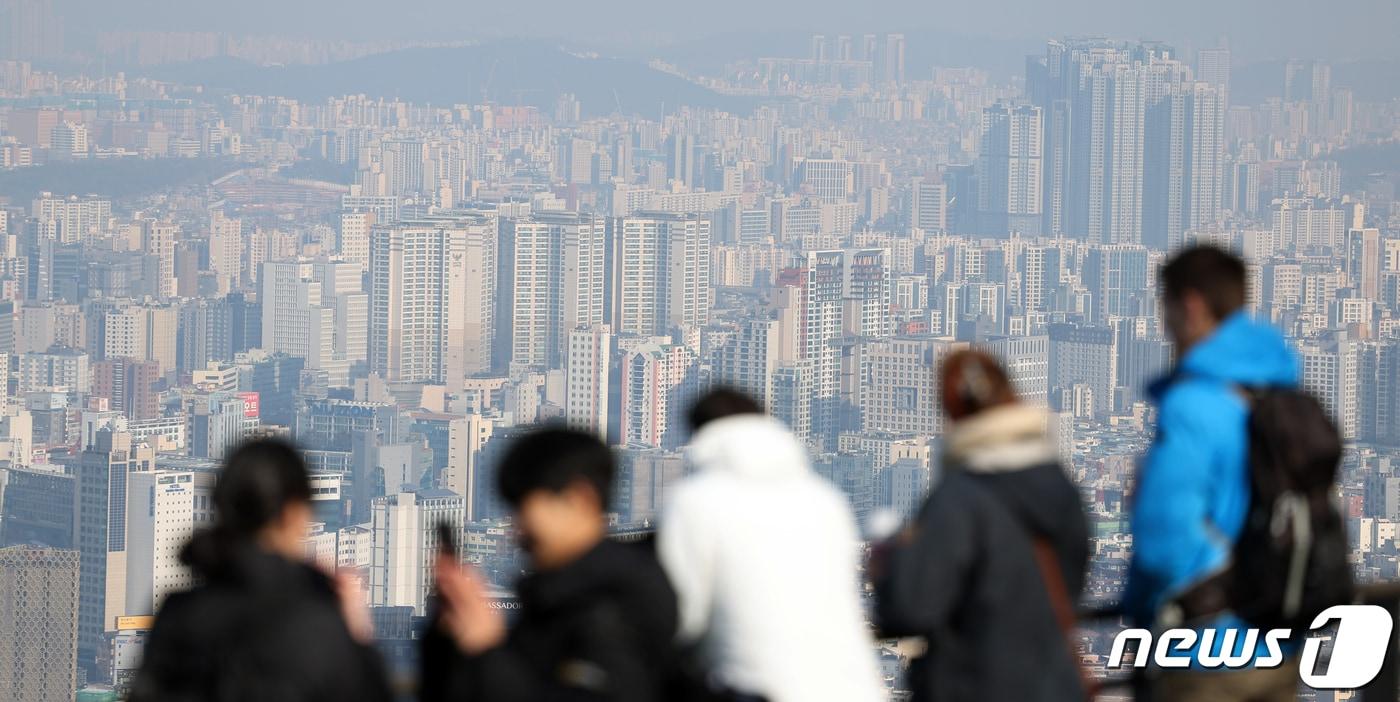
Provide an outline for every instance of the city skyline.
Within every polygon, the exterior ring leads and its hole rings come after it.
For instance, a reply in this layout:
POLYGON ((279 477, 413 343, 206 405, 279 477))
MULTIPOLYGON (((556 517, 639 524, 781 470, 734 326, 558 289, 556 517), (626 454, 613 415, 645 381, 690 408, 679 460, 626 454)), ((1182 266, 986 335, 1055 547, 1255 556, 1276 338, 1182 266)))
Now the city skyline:
MULTIPOLYGON (((1160 266, 1192 244, 1228 248, 1247 264, 1246 313, 1277 327, 1300 360, 1302 384, 1332 416, 1348 446, 1337 491, 1361 581, 1400 579, 1400 117, 1400 97, 1342 74, 1346 59, 1320 60, 1281 28, 1271 88, 1242 85, 1236 43, 1142 41, 1128 31, 1095 38, 1038 26, 1036 43, 1004 58, 1019 74, 936 60, 917 29, 843 30, 832 7, 794 46, 718 58, 718 67, 604 58, 523 42, 509 56, 539 59, 526 70, 480 46, 424 46, 386 26, 379 41, 238 41, 165 28, 199 21, 154 1, 125 9, 146 31, 114 30, 92 43, 49 22, 46 0, 16 0, 33 21, 0 38, 0 558, 28 592, 46 567, 66 585, 25 615, 54 627, 27 646, 68 655, 62 675, 11 683, 16 697, 125 692, 151 618, 167 595, 194 582, 177 549, 215 517, 209 503, 219 463, 240 440, 270 436, 293 440, 312 472, 314 524, 304 543, 309 561, 363 574, 383 653, 397 672, 413 669, 410 642, 424 623, 441 522, 446 521, 505 609, 524 563, 494 473, 513 438, 544 422, 592 432, 615 449, 621 465, 609 523, 620 539, 649 532, 664 513, 667 489, 688 473, 686 410, 707 389, 731 385, 751 395, 802 442, 816 471, 840 490, 864 528, 887 512, 909 517, 942 472, 949 428, 935 369, 953 352, 980 348, 1002 362, 1023 403, 1042 412, 1058 457, 1079 489, 1091 526, 1090 603, 1120 596, 1131 545, 1126 533, 1136 465, 1155 424, 1148 384, 1172 368, 1176 354, 1158 296, 1160 266), (429 67, 444 55, 480 60, 459 70, 418 71, 400 96, 355 92, 386 77, 356 74, 362 66, 429 67), (170 69, 173 64, 222 56, 275 64, 229 80, 170 69), (127 62, 119 72, 88 62, 98 48, 127 62), (34 37, 64 35, 63 48, 34 37)), ((897 690, 907 651, 880 645, 886 686, 897 690)), ((1087 661, 1103 661, 1108 638, 1085 633, 1074 644, 1087 661)), ((299 18, 289 15, 258 38, 292 34, 299 18)), ((0 657, 2 676, 37 653, 0 657)), ((1237 9, 1222 9, 1212 30, 1226 30, 1237 9)), ((1072 11, 1060 21, 1097 28, 1072 11)))

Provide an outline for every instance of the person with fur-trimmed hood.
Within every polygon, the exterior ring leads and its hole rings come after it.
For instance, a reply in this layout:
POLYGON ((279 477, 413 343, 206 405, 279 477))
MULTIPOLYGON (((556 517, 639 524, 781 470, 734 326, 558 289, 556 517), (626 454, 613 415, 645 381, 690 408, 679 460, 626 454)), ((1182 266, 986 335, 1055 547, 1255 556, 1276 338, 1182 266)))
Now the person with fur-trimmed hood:
POLYGON ((916 701, 1045 702, 1084 699, 1085 695, 1065 634, 1083 586, 1087 554, 1087 525, 1079 494, 1066 475, 1047 431, 1047 412, 1020 402, 1000 364, 984 353, 963 350, 947 357, 941 372, 942 405, 953 425, 945 437, 943 469, 917 516, 892 540, 875 548, 871 567, 877 598, 875 621, 883 636, 922 637, 929 647, 910 667, 909 680, 916 701))

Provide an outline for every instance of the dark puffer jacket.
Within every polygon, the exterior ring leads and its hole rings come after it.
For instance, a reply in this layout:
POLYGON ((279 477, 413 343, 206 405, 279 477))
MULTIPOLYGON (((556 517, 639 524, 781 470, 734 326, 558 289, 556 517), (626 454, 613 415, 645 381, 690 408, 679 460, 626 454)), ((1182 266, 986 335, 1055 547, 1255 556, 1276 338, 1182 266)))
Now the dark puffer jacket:
POLYGON ((435 627, 424 638, 421 702, 569 702, 573 701, 648 702, 666 699, 665 688, 673 681, 676 658, 673 647, 677 619, 675 595, 655 558, 641 547, 604 541, 578 560, 558 570, 527 575, 517 586, 520 608, 506 643, 478 656, 465 656, 435 627))
POLYGON ((1085 699, 1079 674, 1034 553, 1034 540, 1043 539, 1054 549, 1068 592, 1075 597, 1082 588, 1086 549, 1084 516, 1076 492, 1055 464, 1044 435, 1044 415, 1016 405, 985 430, 957 437, 961 425, 950 435, 946 468, 917 516, 890 546, 881 572, 876 574, 876 625, 884 636, 917 636, 926 639, 929 649, 911 665, 909 684, 918 702, 1059 702, 1085 699))
POLYGON ((950 468, 963 470, 988 489, 1007 507, 1034 540, 1045 542, 1054 551, 1069 600, 1077 604, 1082 594, 1089 553, 1087 521, 1081 497, 1061 465, 1046 430, 1047 413, 1036 408, 1015 404, 992 408, 957 423, 947 437, 948 448, 945 461, 950 468))
POLYGON ((144 651, 142 666, 134 682, 130 702, 387 702, 393 698, 380 660, 372 649, 355 641, 348 630, 331 580, 316 569, 247 547, 235 553, 199 587, 170 596, 159 612, 144 651))

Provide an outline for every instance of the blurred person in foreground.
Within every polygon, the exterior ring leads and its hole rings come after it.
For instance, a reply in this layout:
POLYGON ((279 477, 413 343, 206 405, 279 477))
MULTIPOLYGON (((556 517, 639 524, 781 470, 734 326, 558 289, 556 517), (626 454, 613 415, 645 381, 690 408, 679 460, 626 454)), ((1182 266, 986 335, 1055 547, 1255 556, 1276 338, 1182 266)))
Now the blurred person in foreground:
MULTIPOLYGON (((1296 358, 1279 331, 1251 319, 1245 311, 1246 269, 1242 260, 1212 247, 1196 247, 1180 252, 1161 269, 1164 324, 1176 346, 1177 366, 1171 374, 1150 389, 1159 410, 1155 438, 1138 475, 1131 515, 1133 549, 1123 609, 1138 627, 1164 626, 1159 615, 1169 603, 1227 567, 1250 508, 1248 402, 1241 387, 1295 387, 1299 370, 1296 358)), ((1173 669, 1161 671, 1152 686, 1153 702, 1180 700, 1292 700, 1296 694, 1298 668, 1296 656, 1279 667, 1232 670, 1173 669)), ((1243 647, 1245 621, 1226 612, 1198 627, 1198 632, 1214 628, 1217 647, 1228 630, 1235 630, 1237 649, 1243 647)), ((1195 648, 1181 651, 1182 657, 1195 657, 1195 648)), ((1257 655, 1266 652, 1261 635, 1257 655)))
POLYGON ((811 470, 804 448, 783 424, 765 415, 755 401, 732 390, 716 390, 701 398, 689 413, 694 435, 687 454, 695 473, 673 488, 661 517, 657 540, 658 554, 680 598, 680 644, 698 646, 716 687, 729 699, 766 699, 775 702, 866 702, 885 698, 874 649, 859 601, 859 543, 853 516, 843 496, 811 470))
POLYGON ((1087 528, 1080 497, 1058 462, 1053 443, 1047 437, 1047 412, 1020 403, 1001 365, 983 353, 966 351, 950 355, 941 368, 942 406, 953 424, 945 439, 944 469, 916 517, 891 541, 875 547, 870 568, 876 591, 876 625, 884 636, 924 638, 928 649, 911 664, 908 681, 916 701, 1054 702, 1085 699, 1067 637, 1084 580, 1087 557, 1087 528))
POLYGON ((436 565, 441 611, 436 630, 424 638, 423 702, 583 700, 630 702, 661 700, 669 675, 676 616, 675 597, 659 565, 644 549, 607 540, 607 508, 616 469, 612 452, 592 434, 561 428, 537 429, 515 440, 498 467, 498 491, 513 508, 515 528, 534 569, 515 586, 520 606, 516 623, 509 629, 501 611, 493 607, 480 576, 444 552, 436 565))
POLYGON ((213 493, 215 524, 193 536, 180 558, 203 582, 191 590, 172 594, 159 610, 129 699, 133 702, 386 702, 392 698, 381 661, 371 647, 372 628, 361 590, 352 578, 328 576, 306 562, 304 542, 312 514, 309 474, 298 452, 286 443, 268 440, 245 443, 227 458, 213 493))
MULTIPOLYGON (((997 496, 1031 537, 1044 573, 1056 575, 1063 584, 1063 598, 1076 608, 1082 595, 1089 552, 1087 520, 1078 490, 1070 480, 1049 434, 1049 415, 1044 409, 1021 403, 1002 365, 987 353, 965 350, 952 353, 943 363, 940 383, 943 406, 953 425, 945 437, 944 466, 962 470, 997 496), (1043 561, 1041 554, 1052 556, 1054 563, 1043 561)), ((1046 587, 1059 589, 1059 584, 1046 583, 1046 587)))

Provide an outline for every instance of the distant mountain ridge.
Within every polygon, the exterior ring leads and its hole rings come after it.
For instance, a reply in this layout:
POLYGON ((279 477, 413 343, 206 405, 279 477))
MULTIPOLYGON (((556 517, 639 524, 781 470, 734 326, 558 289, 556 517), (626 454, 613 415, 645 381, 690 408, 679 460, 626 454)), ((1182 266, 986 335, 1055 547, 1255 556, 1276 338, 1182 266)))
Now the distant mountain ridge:
MULTIPOLYGON (((528 104, 550 112, 558 95, 567 92, 577 95, 587 116, 605 115, 617 111, 657 117, 664 106, 684 105, 722 109, 746 115, 760 102, 757 98, 723 95, 680 77, 650 68, 635 52, 631 57, 596 57, 564 50, 557 42, 541 40, 502 40, 470 46, 407 49, 326 65, 261 66, 235 59, 224 58, 130 70, 156 78, 203 85, 215 91, 284 96, 316 101, 339 95, 359 94, 439 105, 480 102, 485 99, 504 104, 528 104)), ((914 42, 905 66, 910 80, 927 78, 928 66, 983 66, 1004 80, 1019 75, 1027 54, 1037 54, 1044 49, 1010 40, 992 42, 995 50, 970 48, 968 41, 914 42)), ((658 53, 689 68, 714 75, 735 54, 802 55, 797 35, 736 34, 663 48, 658 53)), ((1400 98, 1400 61, 1369 60, 1333 63, 1333 86, 1351 88, 1358 100, 1377 102, 1400 98)), ((1284 61, 1239 62, 1232 72, 1232 103, 1250 106, 1282 93, 1284 61)))
POLYGON ((234 59, 214 59, 145 69, 144 73, 158 79, 203 85, 214 91, 290 97, 317 102, 329 97, 358 94, 445 106, 457 103, 480 103, 484 98, 499 103, 532 105, 548 111, 562 92, 576 95, 586 115, 605 115, 618 111, 659 117, 664 106, 688 105, 748 113, 757 103, 749 98, 725 95, 630 59, 591 57, 566 52, 556 45, 535 41, 507 41, 461 47, 406 49, 333 64, 285 66, 261 66, 234 59))

